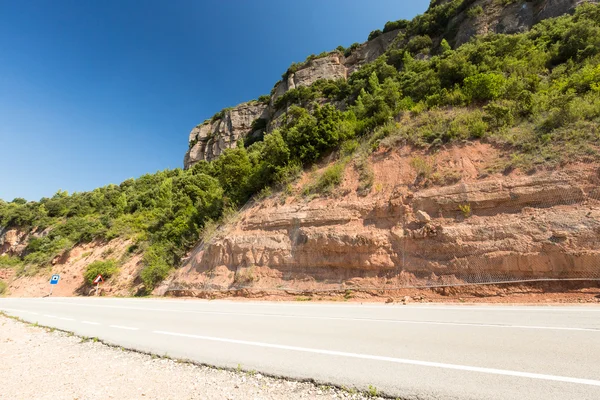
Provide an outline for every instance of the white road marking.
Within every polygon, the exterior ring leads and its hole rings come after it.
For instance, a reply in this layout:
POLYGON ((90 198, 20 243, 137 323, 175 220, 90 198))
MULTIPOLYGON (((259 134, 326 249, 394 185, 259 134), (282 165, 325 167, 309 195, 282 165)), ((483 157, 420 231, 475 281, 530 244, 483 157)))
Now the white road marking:
POLYGON ((298 315, 272 314, 256 313, 241 313, 214 311, 182 310, 124 306, 76 303, 60 302, 53 302, 56 304, 67 304, 76 306, 134 310, 164 312, 186 313, 199 314, 222 315, 277 318, 294 318, 303 319, 355 321, 364 322, 396 323, 405 324, 439 325, 458 326, 481 327, 523 329, 546 330, 573 331, 579 331, 600 333, 600 329, 596 328, 560 327, 499 324, 469 323, 454 322, 432 321, 401 320, 387 319, 354 318, 348 317, 329 317, 298 315))
POLYGON ((44 317, 51 318, 59 318, 56 316, 52 315, 44 314, 44 317))
POLYGON ((70 321, 75 321, 75 320, 71 318, 62 317, 58 318, 61 320, 70 321))
POLYGON ((109 327, 118 329, 131 330, 137 330, 140 328, 130 327, 115 325, 109 325, 109 327))
POLYGON ((86 321, 82 321, 83 324, 94 325, 100 325, 100 323, 96 322, 86 321))
POLYGON ((156 334, 190 338, 211 341, 238 344, 259 347, 326 355, 389 362, 401 364, 413 365, 438 368, 482 373, 526 378, 569 383, 596 386, 600 386, 600 380, 585 379, 535 373, 489 368, 434 362, 406 359, 382 356, 337 351, 318 349, 259 342, 204 336, 163 331, 152 331, 156 334))

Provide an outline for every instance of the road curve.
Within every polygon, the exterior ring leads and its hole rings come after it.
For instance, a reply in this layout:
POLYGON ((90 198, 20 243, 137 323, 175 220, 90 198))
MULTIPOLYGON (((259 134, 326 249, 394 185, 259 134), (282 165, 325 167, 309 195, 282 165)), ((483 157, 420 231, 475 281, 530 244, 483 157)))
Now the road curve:
POLYGON ((20 299, 0 299, 0 310, 28 321, 71 331, 84 336, 96 337, 117 345, 218 366, 260 371, 265 373, 365 389, 372 386, 388 395, 408 399, 600 399, 600 307, 400 305, 318 304, 147 299, 69 298, 20 299))

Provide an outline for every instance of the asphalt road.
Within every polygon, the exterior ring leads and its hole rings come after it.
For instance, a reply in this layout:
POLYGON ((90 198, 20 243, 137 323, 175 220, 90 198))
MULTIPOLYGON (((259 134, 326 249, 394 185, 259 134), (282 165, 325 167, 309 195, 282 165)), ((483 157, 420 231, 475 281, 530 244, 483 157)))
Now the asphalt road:
POLYGON ((600 307, 461 306, 439 305, 381 305, 239 302, 148 299, 59 298, 31 299, 8 299, 0 299, 0 310, 28 321, 67 330, 122 346, 218 366, 243 369, 296 378, 312 378, 319 382, 366 389, 371 386, 389 395, 407 399, 594 399, 600 399, 600 307))

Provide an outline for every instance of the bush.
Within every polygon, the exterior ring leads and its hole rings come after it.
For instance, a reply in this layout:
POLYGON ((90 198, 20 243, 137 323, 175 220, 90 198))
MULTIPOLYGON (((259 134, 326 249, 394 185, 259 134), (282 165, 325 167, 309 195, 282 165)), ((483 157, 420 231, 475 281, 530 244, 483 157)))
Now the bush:
POLYGON ((20 258, 6 255, 2 256, 0 256, 0 269, 5 268, 16 268, 22 265, 22 261, 20 258))
POLYGON ((360 47, 360 44, 355 42, 356 43, 354 43, 344 51, 344 56, 347 57, 351 55, 351 53, 359 47, 360 47))
POLYGON ((341 184, 343 176, 348 160, 345 159, 330 166, 326 168, 315 183, 307 188, 306 193, 313 193, 328 194, 332 192, 335 188, 341 184))
POLYGON ((429 178, 433 170, 433 166, 431 162, 421 157, 418 156, 411 159, 410 164, 417 174, 417 177, 422 178, 429 178))
POLYGON ((403 19, 396 21, 388 21, 385 25, 382 33, 386 33, 395 30, 401 29, 405 29, 409 26, 410 21, 403 19))
POLYGON ((147 291, 151 291, 153 289, 169 275, 171 267, 165 263, 158 263, 156 264, 152 264, 147 266, 142 270, 140 275, 145 287, 147 291))
POLYGON ((458 207, 461 212, 462 212, 464 217, 466 218, 470 217, 472 213, 472 209, 470 204, 466 203, 468 204, 460 204, 458 207))
POLYGON ((368 37, 368 41, 374 40, 376 38, 382 35, 383 32, 380 30, 375 30, 370 33, 368 37))
POLYGON ((257 101, 264 104, 269 104, 270 102, 271 96, 269 95, 263 95, 259 96, 257 101))
POLYGON ((96 261, 88 265, 84 273, 84 278, 87 283, 91 285, 95 279, 98 275, 102 275, 103 279, 107 280, 118 272, 118 266, 114 260, 106 260, 104 261, 96 261))
POLYGON ((433 45, 432 39, 426 35, 416 36, 410 39, 407 45, 407 48, 411 53, 416 54, 423 51, 424 49, 431 48, 433 45))
MULTIPOLYGON (((167 277, 172 268, 168 258, 170 258, 169 249, 163 245, 155 244, 148 248, 148 249, 144 255, 143 261, 145 265, 140 274, 140 276, 147 292, 151 292, 155 287, 167 277)), ((211 231, 216 231, 218 223, 208 220, 206 228, 211 231)), ((208 237, 209 233, 204 231, 204 235, 208 237)))
POLYGON ((483 8, 479 5, 477 6, 471 7, 471 8, 467 10, 467 16, 470 18, 474 18, 482 14, 483 12, 483 8))
POLYGON ((480 101, 484 101, 496 99, 502 94, 506 80, 502 74, 496 73, 482 73, 468 77, 464 81, 464 91, 471 100, 480 101))
POLYGON ((485 118, 493 127, 499 128, 512 125, 514 121, 512 102, 505 101, 503 102, 494 102, 490 103, 484 107, 485 114, 485 118))
POLYGON ((8 285, 2 280, 0 280, 0 296, 6 293, 6 292, 8 285))

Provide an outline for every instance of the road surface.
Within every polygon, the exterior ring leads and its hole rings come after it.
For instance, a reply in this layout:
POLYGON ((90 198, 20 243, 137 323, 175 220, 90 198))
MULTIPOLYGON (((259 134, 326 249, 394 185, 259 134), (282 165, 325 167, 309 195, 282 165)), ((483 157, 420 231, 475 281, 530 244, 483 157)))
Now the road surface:
POLYGON ((317 304, 148 299, 72 298, 13 299, 0 299, 0 310, 28 321, 75 332, 79 335, 94 337, 125 347, 217 366, 259 371, 270 374, 366 389, 371 386, 389 395, 407 399, 589 399, 600 400, 600 307, 405 305, 317 304))

